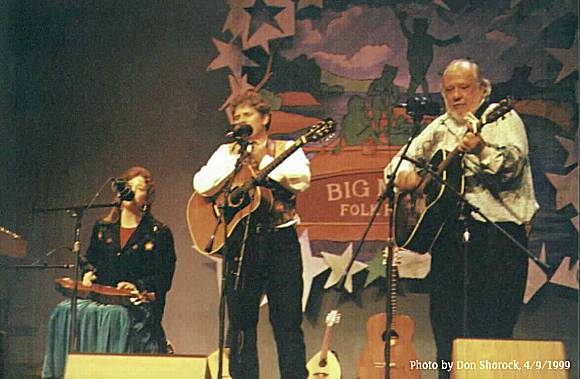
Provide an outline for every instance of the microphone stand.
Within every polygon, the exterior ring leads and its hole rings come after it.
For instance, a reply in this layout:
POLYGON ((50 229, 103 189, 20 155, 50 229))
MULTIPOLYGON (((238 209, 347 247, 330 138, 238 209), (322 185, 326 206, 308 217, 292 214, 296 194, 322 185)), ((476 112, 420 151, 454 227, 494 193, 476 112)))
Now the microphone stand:
MULTIPOLYGON (((392 269, 395 244, 393 236, 393 218, 392 211, 394 199, 394 180, 404 158, 412 142, 420 132, 422 119, 426 114, 417 110, 406 112, 413 118, 413 127, 411 135, 403 149, 393 172, 389 175, 386 187, 377 199, 370 219, 366 227, 348 264, 343 272, 340 280, 337 286, 337 290, 340 290, 346 282, 349 273, 358 255, 382 205, 387 198, 389 199, 387 210, 388 214, 389 226, 387 242, 387 255, 385 259, 386 285, 387 295, 385 307, 387 316, 386 319, 386 333, 384 334, 387 338, 384 349, 385 369, 385 379, 390 379, 390 361, 391 351, 390 340, 391 336, 396 334, 392 328, 392 310, 392 301, 391 296, 392 290, 392 269)), ((337 301, 336 308, 338 307, 338 299, 337 301)))
MULTIPOLYGON (((225 217, 225 213, 229 207, 227 204, 229 198, 232 193, 232 185, 235 177, 242 167, 242 163, 247 155, 247 148, 250 142, 246 139, 240 138, 235 141, 239 144, 240 153, 235 164, 234 170, 225 183, 222 192, 224 194, 222 203, 218 205, 219 213, 218 225, 223 222, 224 228, 224 241, 222 249, 223 261, 224 266, 222 272, 220 302, 219 300, 218 323, 219 333, 218 340, 218 369, 217 378, 222 379, 223 375, 223 355, 225 340, 226 293, 228 292, 228 276, 230 259, 229 254, 227 222, 225 217)), ((236 288, 240 273, 240 269, 237 270, 236 288)), ((211 247, 209 243, 213 244, 213 238, 210 238, 208 245, 211 252, 211 247)), ((241 259, 238 263, 241 267, 241 259)))
POLYGON ((72 291, 71 300, 70 330, 68 352, 76 352, 78 349, 77 342, 77 302, 78 294, 77 285, 80 274, 81 259, 80 252, 81 250, 80 235, 82 223, 82 219, 86 210, 97 208, 108 208, 120 206, 119 204, 115 202, 116 203, 97 204, 79 205, 70 207, 50 208, 37 208, 33 209, 33 213, 41 213, 60 212, 65 211, 75 218, 74 240, 71 251, 74 253, 76 263, 72 266, 74 269, 73 279, 75 284, 72 291))

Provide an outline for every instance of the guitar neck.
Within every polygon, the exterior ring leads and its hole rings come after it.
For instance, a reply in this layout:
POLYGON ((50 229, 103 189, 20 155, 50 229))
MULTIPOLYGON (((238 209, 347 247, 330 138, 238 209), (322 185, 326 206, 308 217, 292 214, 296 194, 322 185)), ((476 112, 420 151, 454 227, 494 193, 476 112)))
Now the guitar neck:
MULTIPOLYGON (((511 111, 512 107, 510 103, 510 99, 508 98, 501 101, 489 114, 483 122, 478 116, 478 124, 475 128, 475 134, 479 135, 484 126, 496 121, 501 118, 506 114, 511 111)), ((445 160, 440 163, 437 170, 440 175, 449 165, 454 159, 462 157, 463 153, 456 147, 453 151, 448 154, 445 160)), ((485 108, 480 108, 477 113, 485 111, 485 108)))
POLYGON ((286 159, 297 150, 302 146, 308 142, 306 140, 303 136, 293 143, 294 144, 284 151, 265 167, 256 174, 254 182, 261 182, 266 179, 267 176, 286 159))
POLYGON ((392 270, 391 287, 391 308, 390 306, 391 314, 391 320, 394 320, 398 310, 397 305, 397 297, 398 275, 398 271, 397 269, 394 265, 392 270))
POLYGON ((322 360, 326 360, 327 358, 329 348, 330 344, 331 329, 332 327, 331 325, 327 325, 325 331, 321 348, 320 359, 322 360))

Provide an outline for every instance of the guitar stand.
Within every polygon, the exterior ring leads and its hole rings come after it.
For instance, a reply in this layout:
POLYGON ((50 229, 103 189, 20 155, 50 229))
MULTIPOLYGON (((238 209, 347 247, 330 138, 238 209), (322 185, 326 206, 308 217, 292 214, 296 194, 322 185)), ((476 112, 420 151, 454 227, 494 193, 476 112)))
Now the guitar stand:
POLYGON ((469 286, 469 276, 468 261, 469 245, 471 241, 471 235, 469 229, 469 222, 472 209, 471 205, 468 206, 467 203, 460 202, 459 206, 460 212, 460 222, 461 220, 463 225, 462 242, 463 268, 463 284, 462 288, 463 294, 462 321, 462 336, 467 337, 469 332, 468 313, 468 293, 467 289, 469 286))

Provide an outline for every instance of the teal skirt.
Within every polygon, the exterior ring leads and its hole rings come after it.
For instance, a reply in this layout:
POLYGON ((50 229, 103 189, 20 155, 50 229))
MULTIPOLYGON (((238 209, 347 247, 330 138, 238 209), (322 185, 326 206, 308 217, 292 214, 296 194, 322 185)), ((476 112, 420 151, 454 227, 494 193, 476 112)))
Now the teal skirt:
MULTIPOLYGON (((89 300, 79 299, 77 305, 78 352, 112 353, 166 353, 165 337, 160 324, 153 321, 151 306, 144 304, 139 306, 127 307, 116 305, 105 305, 89 300)), ((66 300, 57 305, 51 316, 49 323, 47 343, 42 373, 42 378, 63 378, 69 348, 70 300, 66 300)))

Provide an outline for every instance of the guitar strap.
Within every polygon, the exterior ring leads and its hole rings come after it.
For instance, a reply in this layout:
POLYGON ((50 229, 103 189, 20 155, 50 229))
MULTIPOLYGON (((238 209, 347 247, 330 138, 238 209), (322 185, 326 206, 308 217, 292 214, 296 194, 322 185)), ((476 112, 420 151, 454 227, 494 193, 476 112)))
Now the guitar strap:
POLYGON ((479 107, 474 114, 474 115, 477 119, 481 119, 484 113, 491 104, 490 100, 489 99, 485 99, 480 105, 479 107))

